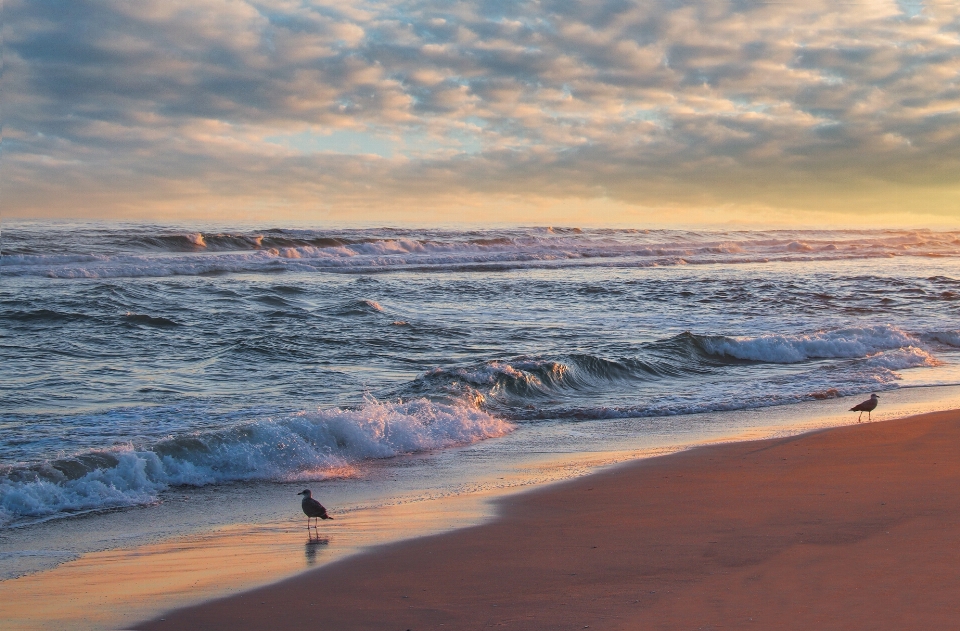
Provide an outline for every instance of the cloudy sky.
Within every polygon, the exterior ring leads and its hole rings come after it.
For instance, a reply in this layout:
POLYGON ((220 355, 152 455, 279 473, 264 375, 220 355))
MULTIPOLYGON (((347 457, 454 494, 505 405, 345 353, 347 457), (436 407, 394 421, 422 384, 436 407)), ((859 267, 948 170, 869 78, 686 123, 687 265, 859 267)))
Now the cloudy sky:
POLYGON ((425 0, 386 2, 353 0, 8 0, 4 4, 2 194, 6 217, 27 217, 437 223, 458 221, 766 225, 960 225, 960 5, 954 0, 785 0, 581 0, 425 0))

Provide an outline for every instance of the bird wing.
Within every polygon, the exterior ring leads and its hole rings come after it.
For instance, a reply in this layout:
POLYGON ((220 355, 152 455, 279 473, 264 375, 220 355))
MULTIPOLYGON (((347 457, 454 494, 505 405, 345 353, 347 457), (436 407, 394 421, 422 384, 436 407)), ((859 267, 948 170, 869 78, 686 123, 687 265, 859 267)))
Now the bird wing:
POLYGON ((316 500, 312 498, 306 498, 304 501, 304 505, 305 513, 308 507, 314 515, 312 516, 317 516, 326 517, 326 509, 316 500))

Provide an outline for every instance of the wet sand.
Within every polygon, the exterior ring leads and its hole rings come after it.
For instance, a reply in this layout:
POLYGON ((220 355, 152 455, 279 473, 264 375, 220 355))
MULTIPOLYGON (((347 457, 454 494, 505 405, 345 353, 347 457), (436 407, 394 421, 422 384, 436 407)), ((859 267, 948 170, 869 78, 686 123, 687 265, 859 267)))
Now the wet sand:
POLYGON ((156 613, 260 587, 302 572, 305 568, 352 555, 388 541, 407 539, 421 532, 442 532, 480 522, 486 515, 482 501, 467 496, 439 502, 423 502, 388 506, 352 513, 349 518, 328 523, 323 535, 307 537, 303 519, 290 512, 294 518, 259 524, 237 524, 155 543, 89 553, 49 570, 0 582, 0 630, 33 631, 57 630, 90 631, 124 628, 156 613))
POLYGON ((147 630, 372 629, 477 629, 498 627, 524 629, 923 629, 956 627, 960 604, 960 410, 825 430, 787 438, 715 445, 622 465, 599 473, 501 500, 499 520, 483 525, 385 547, 304 573, 281 583, 170 613, 135 628, 147 630))

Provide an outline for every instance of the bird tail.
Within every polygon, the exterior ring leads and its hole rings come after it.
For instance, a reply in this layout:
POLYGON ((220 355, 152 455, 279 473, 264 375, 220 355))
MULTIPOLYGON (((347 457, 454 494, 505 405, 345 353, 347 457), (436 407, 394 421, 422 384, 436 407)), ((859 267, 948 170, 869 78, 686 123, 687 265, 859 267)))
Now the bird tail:
POLYGON ((333 517, 328 515, 325 515, 321 518, 325 519, 329 519, 331 520, 335 519, 333 517))

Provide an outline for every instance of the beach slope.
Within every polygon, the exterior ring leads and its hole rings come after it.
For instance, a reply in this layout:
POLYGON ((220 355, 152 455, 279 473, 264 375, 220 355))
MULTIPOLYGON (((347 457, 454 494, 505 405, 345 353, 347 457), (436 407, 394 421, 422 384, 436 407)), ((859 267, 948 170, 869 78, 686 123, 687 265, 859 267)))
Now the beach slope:
POLYGON ((960 606, 960 411, 837 428, 788 438, 716 445, 636 462, 503 500, 499 519, 489 524, 386 547, 250 592, 171 613, 136 627, 143 630, 394 629, 665 629, 911 629, 956 628, 960 606))

